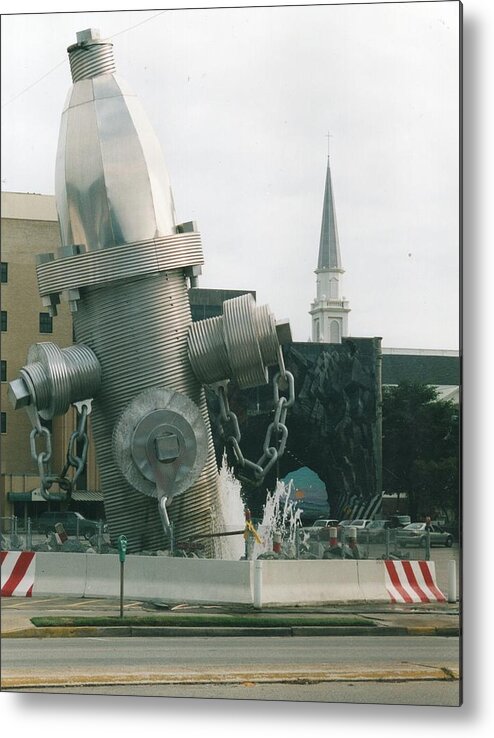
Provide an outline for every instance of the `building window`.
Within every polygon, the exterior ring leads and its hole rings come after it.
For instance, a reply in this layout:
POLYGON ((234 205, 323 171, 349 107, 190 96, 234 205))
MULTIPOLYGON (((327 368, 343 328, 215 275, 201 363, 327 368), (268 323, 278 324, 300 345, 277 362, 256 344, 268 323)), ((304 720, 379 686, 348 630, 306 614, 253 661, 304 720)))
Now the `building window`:
POLYGON ((6 413, 1 411, 0 416, 1 416, 0 421, 1 428, 0 429, 1 433, 6 433, 7 431, 7 420, 6 413))
POLYGON ((314 322, 314 339, 317 343, 320 339, 320 328, 319 319, 315 319, 314 322))
POLYGON ((338 321, 332 320, 330 323, 330 343, 340 343, 341 341, 340 326, 338 321))
POLYGON ((0 262, 0 282, 3 283, 7 283, 8 279, 8 263, 6 262, 0 262))
POLYGON ((0 330, 3 331, 7 331, 7 311, 3 310, 1 311, 0 320, 0 330))
POLYGON ((7 364, 6 360, 1 360, 0 367, 1 367, 0 372, 0 381, 2 382, 6 382, 7 380, 7 364))
POLYGON ((45 312, 39 312, 39 333, 53 333, 53 320, 49 313, 45 312))

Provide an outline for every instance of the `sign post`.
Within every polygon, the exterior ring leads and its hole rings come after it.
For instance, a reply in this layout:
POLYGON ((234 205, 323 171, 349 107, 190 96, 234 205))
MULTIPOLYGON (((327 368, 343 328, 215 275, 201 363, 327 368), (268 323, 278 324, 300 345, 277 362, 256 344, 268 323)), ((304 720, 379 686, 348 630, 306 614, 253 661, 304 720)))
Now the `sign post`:
POLYGON ((120 564, 120 617, 123 618, 123 607, 124 585, 124 564, 126 555, 127 545, 127 538, 123 534, 118 537, 118 548, 120 564))

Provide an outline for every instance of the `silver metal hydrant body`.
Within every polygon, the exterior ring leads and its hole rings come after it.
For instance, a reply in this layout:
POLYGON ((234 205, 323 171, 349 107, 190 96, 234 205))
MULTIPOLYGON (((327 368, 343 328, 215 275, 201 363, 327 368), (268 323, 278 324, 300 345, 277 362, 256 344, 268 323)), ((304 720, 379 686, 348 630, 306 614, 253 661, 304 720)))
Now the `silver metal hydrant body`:
MULTIPOLYGON (((62 116, 56 166, 56 198, 62 245, 57 255, 44 255, 37 267, 38 283, 43 302, 54 315, 61 296, 68 300, 73 314, 75 338, 99 363, 99 385, 94 397, 92 423, 107 520, 112 541, 125 534, 129 552, 164 548, 168 541, 167 515, 173 524, 175 537, 185 538, 211 532, 211 512, 217 500, 218 475, 203 384, 235 376, 243 387, 267 382, 266 366, 276 364, 281 355, 278 337, 287 331, 278 327, 266 307, 254 308, 251 296, 244 296, 225 310, 225 331, 214 324, 205 338, 190 331, 192 323, 188 292, 203 264, 200 237, 192 223, 176 225, 172 193, 160 146, 135 95, 116 74, 111 43, 100 39, 99 32, 91 29, 77 34, 77 43, 68 48, 73 81, 62 116), (219 330, 225 341, 225 365, 212 375, 201 371, 202 360, 209 362, 220 342, 219 330)), ((17 388, 18 404, 24 404, 23 388, 17 388)))
POLYGON ((127 538, 129 551, 164 548, 166 539, 156 500, 133 488, 115 462, 113 451, 113 433, 119 417, 128 404, 145 390, 161 387, 182 393, 198 405, 207 429, 207 461, 196 483, 173 501, 170 516, 181 536, 207 531, 211 527, 210 510, 216 496, 217 472, 204 392, 187 359, 187 334, 191 321, 186 270, 203 262, 198 234, 177 236, 173 199, 161 148, 138 100, 125 83, 116 76, 111 43, 99 40, 99 34, 89 30, 78 35, 78 43, 68 49, 73 82, 62 117, 56 167, 56 199, 63 247, 81 252, 67 257, 76 275, 79 292, 67 292, 75 310, 73 314, 76 341, 91 348, 100 361, 102 384, 94 403, 92 422, 107 518, 112 539, 123 533, 127 538), (83 264, 80 255, 97 257, 83 264), (85 267, 89 278, 80 280, 85 267), (99 270, 97 281, 92 276, 99 270))

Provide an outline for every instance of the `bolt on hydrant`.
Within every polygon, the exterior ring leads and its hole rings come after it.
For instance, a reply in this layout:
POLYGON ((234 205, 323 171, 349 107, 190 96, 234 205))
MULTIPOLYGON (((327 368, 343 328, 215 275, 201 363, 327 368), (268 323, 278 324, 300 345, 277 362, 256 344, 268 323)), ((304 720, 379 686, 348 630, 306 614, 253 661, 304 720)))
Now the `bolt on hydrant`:
POLYGON ((78 32, 76 43, 67 48, 73 83, 62 116, 56 162, 56 201, 61 237, 61 249, 38 258, 37 279, 43 305, 55 316, 60 299, 68 300, 72 314, 76 345, 61 349, 49 342, 32 345, 19 378, 10 383, 10 399, 15 408, 25 407, 32 421, 31 452, 39 467, 42 493, 48 500, 53 482, 70 491, 85 462, 87 417, 90 412, 110 538, 125 534, 129 553, 164 548, 169 540, 172 522, 176 536, 192 536, 211 528, 211 509, 217 499, 218 475, 204 388, 212 384, 220 399, 221 423, 234 425, 228 436, 238 463, 261 480, 283 452, 286 442, 286 411, 294 402, 293 376, 285 370, 281 345, 292 340, 288 321, 276 322, 267 305, 257 307, 250 293, 224 302, 223 315, 192 324, 188 290, 196 284, 204 261, 200 236, 193 222, 177 223, 169 180, 160 145, 137 98, 116 74, 112 43, 101 38, 97 29, 78 32), (275 417, 268 430, 259 461, 245 459, 240 449, 238 422, 228 405, 227 384, 233 378, 242 389, 268 383, 268 366, 280 366, 273 382, 275 417), (69 445, 68 463, 59 475, 51 474, 49 463, 51 455, 50 433, 40 420, 63 414, 75 404, 80 420, 69 445), (84 452, 76 453, 82 439, 84 452), (74 469, 72 477, 66 476, 71 465, 74 469))

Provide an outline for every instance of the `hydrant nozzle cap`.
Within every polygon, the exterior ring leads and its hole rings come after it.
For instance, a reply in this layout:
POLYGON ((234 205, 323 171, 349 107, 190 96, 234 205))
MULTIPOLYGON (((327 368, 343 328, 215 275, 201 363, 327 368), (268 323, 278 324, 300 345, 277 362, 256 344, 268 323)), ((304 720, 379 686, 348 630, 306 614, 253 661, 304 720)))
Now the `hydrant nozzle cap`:
POLYGON ((76 33, 77 43, 82 44, 80 43, 85 43, 89 41, 95 41, 95 40, 99 41, 101 36, 99 29, 90 28, 76 33))

